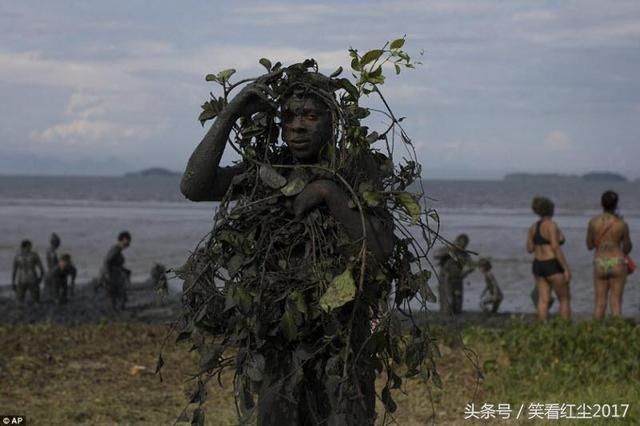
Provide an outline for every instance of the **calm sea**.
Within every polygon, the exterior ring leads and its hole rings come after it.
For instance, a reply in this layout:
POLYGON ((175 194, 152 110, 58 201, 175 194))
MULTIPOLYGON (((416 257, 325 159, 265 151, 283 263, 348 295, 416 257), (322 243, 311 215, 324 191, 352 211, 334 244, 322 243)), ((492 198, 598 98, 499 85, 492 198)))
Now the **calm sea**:
MULTIPOLYGON (((103 256, 115 240, 119 231, 127 228, 133 235, 132 246, 124 254, 136 280, 145 279, 154 261, 170 266, 180 266, 200 239, 211 229, 215 203, 193 203, 185 201, 179 192, 177 177, 48 177, 0 176, 0 285, 7 286, 10 281, 12 260, 21 239, 28 238, 32 240, 37 251, 44 256, 51 231, 58 233, 62 239, 61 252, 70 252, 79 270, 79 282, 85 282, 97 275, 103 256)), ((527 230, 535 218, 529 208, 531 198, 538 194, 549 196, 556 202, 556 220, 566 236, 567 242, 563 248, 574 274, 572 285, 573 311, 588 314, 592 308, 591 254, 586 249, 584 241, 588 219, 598 212, 600 194, 607 189, 617 190, 621 196, 620 209, 630 226, 633 241, 640 245, 640 185, 633 183, 612 183, 565 180, 536 182, 427 180, 424 189, 433 200, 429 203, 440 212, 443 237, 452 238, 460 232, 466 232, 471 238, 470 249, 493 259, 495 274, 506 297, 500 310, 518 312, 534 312, 529 296, 533 283, 530 270, 531 258, 524 248, 527 230)), ((640 311, 640 282, 639 273, 631 277, 625 291, 625 315, 638 315, 640 311)), ((477 310, 479 295, 484 285, 482 275, 475 273, 469 277, 465 286, 465 309, 477 310)))

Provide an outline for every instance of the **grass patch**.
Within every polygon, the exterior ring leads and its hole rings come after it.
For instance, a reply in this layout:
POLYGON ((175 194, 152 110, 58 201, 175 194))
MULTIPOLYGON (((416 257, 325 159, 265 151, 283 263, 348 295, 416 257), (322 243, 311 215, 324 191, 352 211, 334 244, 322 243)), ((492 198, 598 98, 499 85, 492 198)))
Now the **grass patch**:
MULTIPOLYGON (((399 407, 395 417, 399 425, 427 425, 434 414, 437 424, 474 424, 462 419, 466 403, 510 403, 512 407, 532 403, 631 403, 626 419, 618 419, 577 421, 581 424, 640 424, 638 404, 640 400, 640 326, 624 321, 570 324, 556 321, 541 325, 515 321, 511 326, 503 329, 465 328, 460 336, 467 350, 445 329, 436 330, 442 355, 438 365, 444 388, 425 387, 419 380, 408 380, 396 398, 399 407)), ((50 325, 0 326, 0 408, 5 412, 26 414, 30 425, 89 424, 93 425, 126 424, 158 425, 172 424, 185 406, 194 384, 187 380, 196 367, 196 358, 185 347, 168 344, 164 354, 163 383, 153 374, 159 350, 168 329, 157 325, 107 323, 99 325, 68 327, 50 325)), ((206 407, 208 425, 233 425, 236 419, 231 388, 232 374, 222 375, 223 388, 211 384, 206 407)))

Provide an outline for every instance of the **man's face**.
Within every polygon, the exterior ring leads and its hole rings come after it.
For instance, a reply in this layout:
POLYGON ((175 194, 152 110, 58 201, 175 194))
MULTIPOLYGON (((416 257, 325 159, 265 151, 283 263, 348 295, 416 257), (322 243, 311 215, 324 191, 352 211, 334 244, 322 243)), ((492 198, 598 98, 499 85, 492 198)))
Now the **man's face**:
POLYGON ((60 259, 58 264, 60 269, 65 269, 67 266, 67 262, 65 261, 66 260, 60 259))
POLYGON ((119 241, 121 248, 124 249, 128 248, 130 245, 130 240, 126 238, 123 238, 123 239, 119 241))
POLYGON ((283 139, 286 143, 295 159, 300 162, 307 163, 317 161, 320 151, 327 143, 331 134, 331 118, 328 108, 320 101, 312 97, 301 97, 293 95, 286 103, 283 109, 283 139))

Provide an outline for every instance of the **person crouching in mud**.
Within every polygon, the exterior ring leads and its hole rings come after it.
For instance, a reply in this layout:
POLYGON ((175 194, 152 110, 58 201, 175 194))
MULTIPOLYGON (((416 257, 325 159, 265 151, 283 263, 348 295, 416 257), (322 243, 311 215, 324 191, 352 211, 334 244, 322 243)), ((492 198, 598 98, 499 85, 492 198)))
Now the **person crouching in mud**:
POLYGON ((492 271, 492 265, 490 260, 486 258, 481 258, 478 262, 478 267, 484 276, 486 285, 485 289, 481 292, 481 299, 480 306, 483 312, 488 313, 496 313, 503 299, 503 294, 492 271))
MULTIPOLYGON (((355 353, 362 353, 358 359, 357 380, 348 384, 349 397, 339 401, 336 407, 335 384, 331 384, 322 366, 330 357, 345 349, 337 347, 327 347, 304 364, 303 371, 304 378, 294 390, 284 388, 285 377, 277 369, 281 361, 289 357, 286 346, 278 351, 264 353, 266 368, 262 388, 258 391, 257 426, 332 425, 372 425, 375 419, 375 373, 366 350, 361 351, 370 332, 370 322, 366 310, 362 309, 355 321, 351 343, 355 353)), ((192 201, 219 201, 230 187, 233 178, 245 170, 245 166, 220 167, 220 162, 231 131, 237 120, 264 111, 273 110, 278 107, 268 99, 268 87, 259 80, 248 85, 220 112, 211 128, 190 157, 181 185, 182 193, 192 201)), ((321 97, 315 94, 324 88, 316 87, 314 92, 308 92, 302 86, 292 91, 282 104, 282 138, 286 145, 285 164, 317 164, 326 154, 328 146, 333 139, 331 106, 321 97)), ((292 205, 293 215, 300 219, 313 210, 323 208, 342 226, 352 241, 359 241, 363 236, 360 212, 349 207, 350 196, 334 181, 326 178, 320 178, 309 183, 295 198, 292 205)), ((377 217, 366 216, 367 247, 379 261, 389 257, 393 249, 393 225, 377 217)), ((362 174, 374 179, 376 170, 366 159, 360 162, 362 174)), ((288 267, 295 268, 295 262, 291 262, 288 267)), ((293 253, 295 257, 305 253, 293 253)), ((318 323, 316 329, 323 329, 318 323)), ((283 203, 280 208, 287 209, 283 203)), ((332 234, 326 238, 335 238, 332 234)))

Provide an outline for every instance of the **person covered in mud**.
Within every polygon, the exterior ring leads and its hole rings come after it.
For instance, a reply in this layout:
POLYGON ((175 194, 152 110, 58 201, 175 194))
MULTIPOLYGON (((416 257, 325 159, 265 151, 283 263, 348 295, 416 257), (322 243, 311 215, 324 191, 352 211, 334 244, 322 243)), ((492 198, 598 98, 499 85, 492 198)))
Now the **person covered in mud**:
POLYGON ((60 237, 56 233, 52 233, 50 237, 50 243, 49 247, 46 252, 46 274, 44 280, 44 295, 46 299, 55 299, 55 291, 54 286, 51 279, 51 274, 53 270, 58 264, 58 258, 57 251, 60 246, 61 242, 60 237))
POLYGON ((127 289, 130 279, 130 270, 124 267, 125 259, 122 252, 129 247, 131 242, 131 234, 127 231, 122 231, 118 236, 117 242, 108 252, 105 257, 103 264, 101 281, 106 289, 111 301, 112 308, 117 311, 118 309, 124 310, 127 299, 127 289))
POLYGON ((478 262, 478 267, 480 271, 484 276, 486 285, 485 289, 481 293, 481 299, 480 306, 483 312, 488 313, 496 313, 503 299, 503 294, 492 271, 492 262, 487 258, 481 258, 478 262))
POLYGON ((161 300, 165 300, 168 295, 168 287, 167 268, 162 264, 158 263, 154 263, 150 271, 150 275, 146 282, 146 284, 153 288, 158 294, 161 300))
MULTIPOLYGON (((233 179, 243 173, 245 166, 220 167, 220 162, 232 129, 237 120, 260 112, 280 109, 282 138, 286 146, 284 164, 308 165, 320 163, 335 141, 333 132, 335 115, 326 99, 334 95, 319 85, 309 92, 300 87, 293 89, 278 105, 273 102, 265 81, 268 75, 244 87, 219 114, 215 122, 190 157, 181 184, 181 192, 191 201, 216 201, 221 199, 230 187, 233 179)), ((373 367, 367 363, 367 356, 364 350, 358 360, 361 365, 358 382, 349 384, 357 389, 354 393, 359 396, 341 401, 339 407, 332 406, 336 399, 336 384, 330 385, 323 365, 331 355, 329 351, 339 352, 339 348, 328 348, 307 362, 303 369, 304 379, 293 392, 293 398, 286 398, 285 379, 275 367, 287 356, 283 352, 265 353, 265 376, 258 392, 257 419, 258 426, 280 426, 308 424, 347 425, 372 425, 375 418, 375 375, 373 367)), ((283 201, 278 208, 290 210, 293 220, 302 220, 306 215, 319 209, 326 211, 342 226, 352 241, 363 239, 363 223, 359 212, 349 206, 351 198, 340 185, 328 177, 321 177, 308 183, 289 206, 283 201)), ((390 255, 394 246, 393 226, 389 221, 369 215, 364 220, 368 248, 376 260, 382 261, 390 255)), ((370 322, 366 309, 360 309, 355 316, 351 345, 362 349, 370 330, 370 322)), ((371 168, 365 158, 360 164, 362 174, 374 179, 375 167, 371 168)), ((351 313, 344 313, 345 322, 351 313)), ((291 263, 292 272, 296 265, 291 263)))
POLYGON ((468 235, 463 233, 457 236, 453 243, 439 249, 434 255, 439 267, 438 285, 440 312, 447 315, 462 313, 463 299, 463 281, 475 268, 466 249, 469 243, 469 239, 468 235))
POLYGON ((32 244, 30 240, 22 240, 18 254, 14 258, 12 273, 12 287, 16 294, 18 306, 23 307, 25 302, 26 293, 30 294, 29 305, 40 302, 40 290, 39 286, 44 276, 44 269, 42 263, 38 254, 32 250, 32 244))
POLYGON ((60 257, 56 266, 52 270, 50 274, 50 278, 53 286, 56 303, 60 305, 67 303, 69 294, 75 286, 75 282, 77 271, 72 262, 71 256, 65 253, 60 257))

